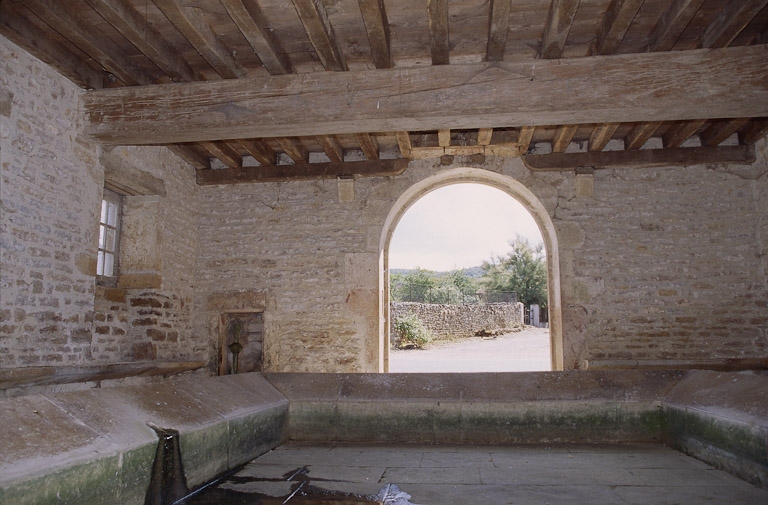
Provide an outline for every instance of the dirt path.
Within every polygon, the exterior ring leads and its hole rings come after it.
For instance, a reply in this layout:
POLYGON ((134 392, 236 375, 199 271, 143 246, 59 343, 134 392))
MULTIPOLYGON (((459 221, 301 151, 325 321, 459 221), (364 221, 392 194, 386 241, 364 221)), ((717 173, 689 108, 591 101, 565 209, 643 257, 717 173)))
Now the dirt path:
POLYGON ((549 330, 544 328, 526 327, 524 331, 506 334, 493 338, 484 338, 476 337, 453 343, 441 344, 425 350, 390 350, 390 372, 496 372, 519 371, 551 371, 549 330))

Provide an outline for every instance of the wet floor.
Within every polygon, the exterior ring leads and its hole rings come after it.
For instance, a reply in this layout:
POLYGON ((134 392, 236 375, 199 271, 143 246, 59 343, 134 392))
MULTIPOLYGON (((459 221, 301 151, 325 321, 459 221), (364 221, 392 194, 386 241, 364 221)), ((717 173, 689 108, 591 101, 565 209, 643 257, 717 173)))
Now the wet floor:
POLYGON ((188 505, 326 504, 345 505, 380 503, 388 505, 506 505, 612 504, 625 505, 727 504, 762 505, 768 503, 768 492, 676 451, 660 445, 518 446, 480 446, 317 444, 288 443, 262 456, 216 485, 185 501, 188 505))

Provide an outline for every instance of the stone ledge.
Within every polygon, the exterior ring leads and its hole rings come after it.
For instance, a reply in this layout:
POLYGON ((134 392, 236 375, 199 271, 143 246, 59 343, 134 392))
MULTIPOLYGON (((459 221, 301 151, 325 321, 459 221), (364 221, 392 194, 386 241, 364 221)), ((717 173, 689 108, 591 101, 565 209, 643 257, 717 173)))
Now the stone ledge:
POLYGON ((147 423, 179 430, 183 464, 190 488, 195 488, 281 444, 286 440, 288 402, 260 374, 243 374, 235 376, 173 381, 157 384, 13 398, 0 401, 0 423, 12 432, 14 436, 0 438, 0 503, 27 504, 56 502, 71 503, 141 504, 148 486, 158 438, 147 423))
POLYGON ((0 369, 0 390, 18 387, 38 386, 118 379, 141 376, 169 376, 180 373, 196 370, 206 366, 205 362, 195 361, 183 362, 147 361, 146 362, 114 363, 100 365, 78 366, 53 366, 0 369))

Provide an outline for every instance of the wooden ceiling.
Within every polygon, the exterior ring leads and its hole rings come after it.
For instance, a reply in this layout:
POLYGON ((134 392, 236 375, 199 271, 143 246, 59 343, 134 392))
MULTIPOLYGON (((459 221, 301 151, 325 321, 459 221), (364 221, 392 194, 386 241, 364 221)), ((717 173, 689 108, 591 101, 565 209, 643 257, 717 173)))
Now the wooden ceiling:
POLYGON ((405 169, 408 159, 457 155, 522 156, 533 170, 561 170, 587 167, 680 164, 695 162, 750 162, 755 156, 751 145, 768 130, 768 0, 93 0, 1 0, 0 33, 88 90, 83 99, 87 133, 105 144, 167 145, 198 169, 198 184, 211 184, 342 176, 395 175, 405 169))

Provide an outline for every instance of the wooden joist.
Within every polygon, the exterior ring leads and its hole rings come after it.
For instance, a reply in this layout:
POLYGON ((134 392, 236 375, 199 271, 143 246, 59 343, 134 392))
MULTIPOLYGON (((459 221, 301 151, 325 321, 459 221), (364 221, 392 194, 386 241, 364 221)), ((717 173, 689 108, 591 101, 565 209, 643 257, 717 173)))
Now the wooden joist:
POLYGON ((201 142, 200 146, 209 152, 214 157, 218 159, 228 167, 233 168, 242 167, 242 157, 233 146, 226 142, 220 141, 215 141, 213 142, 201 142))
POLYGON ((699 130, 699 129, 707 120, 697 120, 695 121, 681 121, 669 127, 666 132, 662 136, 663 144, 665 148, 672 148, 679 147, 690 137, 699 130))
POLYGON ((551 144, 552 148, 552 152, 559 153, 564 152, 572 140, 578 128, 578 125, 563 125, 558 128, 551 144))
POLYGON ((152 0, 155 4, 165 15, 172 24, 179 30, 195 49, 211 66, 222 78, 229 79, 243 77, 247 71, 236 61, 231 52, 218 37, 203 16, 196 7, 188 7, 173 0, 152 0))
POLYGON ((210 153, 198 145, 194 144, 172 144, 165 147, 184 160, 196 169, 209 169, 211 166, 211 162, 210 153))
POLYGON ((768 133, 768 119, 764 118, 760 119, 755 119, 749 122, 739 133, 739 140, 741 144, 752 144, 758 141, 768 133))
POLYGON ((489 19, 488 40, 486 50, 486 61, 492 62, 497 61, 503 61, 508 34, 510 11, 510 0, 490 0, 489 19))
POLYGON ((279 137, 274 139, 289 157, 296 163, 306 163, 309 158, 309 153, 305 146, 292 138, 279 137))
POLYGON ((355 136, 363 152, 368 160, 375 160, 379 159, 379 150, 378 143, 375 136, 368 133, 359 133, 355 135, 355 136))
POLYGON ((595 127, 590 136, 588 143, 588 151, 602 151, 611 139, 620 125, 619 123, 604 123, 595 127))
POLYGON ((396 137, 400 151, 402 157, 408 159, 412 159, 412 152, 413 148, 409 132, 405 131, 396 131, 396 137))
POLYGON ((99 14, 155 64, 175 81, 196 81, 200 78, 197 72, 185 61, 180 53, 164 39, 162 35, 147 22, 143 15, 138 12, 127 0, 86 0, 99 14))
POLYGON ((736 118, 738 119, 717 120, 712 122, 700 135, 702 145, 711 146, 716 146, 718 145, 742 128, 749 120, 748 118, 736 118))
POLYGON ((710 24, 702 37, 701 45, 706 48, 727 47, 768 3, 768 0, 741 0, 729 2, 718 15, 714 21, 710 24))
POLYGON ((432 62, 433 65, 446 65, 450 63, 449 27, 448 24, 448 0, 427 0, 427 4, 430 36, 430 42, 432 62))
POLYGON ((663 123, 660 121, 652 121, 650 122, 642 123, 633 127, 626 136, 624 140, 626 150, 631 150, 640 149, 654 134, 663 123))
POLYGON ((65 3, 58 0, 25 0, 24 5, 32 9, 44 21, 55 30, 61 33, 67 33, 70 40, 82 51, 103 65, 104 69, 113 75, 124 84, 131 86, 152 82, 156 76, 141 76, 134 71, 133 66, 127 56, 111 39, 105 38, 97 40, 89 35, 89 28, 65 3))
POLYGON ((754 146, 739 146, 695 147, 683 148, 653 149, 630 151, 609 151, 547 154, 539 155, 525 155, 521 157, 528 168, 534 171, 570 171, 582 167, 597 169, 687 166, 702 164, 752 164, 755 160, 754 146))
POLYGON ((390 68, 392 65, 391 55, 390 32, 384 1, 385 0, 358 0, 361 13, 365 25, 371 51, 371 57, 376 68, 390 68))
POLYGON ((337 39, 326 10, 321 0, 292 0, 294 6, 309 39, 315 49, 317 55, 326 70, 343 71, 348 69, 342 50, 337 39))
POLYGON ((273 149, 267 143, 257 140, 242 139, 237 142, 262 166, 276 164, 276 155, 273 149))
POLYGON ((670 52, 600 56, 552 61, 503 62, 356 71, 341 73, 318 73, 311 79, 298 75, 90 91, 82 96, 86 134, 105 143, 151 144, 239 138, 266 138, 280 136, 307 136, 393 130, 424 131, 440 129, 472 129, 502 124, 530 126, 618 122, 638 122, 768 116, 768 49, 764 45, 670 52), (733 82, 739 82, 738 94, 734 92, 733 82))
POLYGON ((561 57, 575 16, 581 0, 551 0, 550 8, 548 18, 545 25, 539 54, 542 59, 555 59, 561 57))
POLYGON ((597 34, 594 54, 613 54, 617 52, 625 35, 637 13, 645 0, 612 0, 607 9, 597 34))
POLYGON ((56 68, 66 77, 85 89, 101 88, 103 84, 103 73, 87 64, 83 59, 65 46, 54 40, 49 33, 34 25, 27 17, 32 15, 22 6, 6 0, 0 3, 0 33, 10 40, 28 51, 43 62, 56 68))
POLYGON ((324 135, 316 137, 316 138, 331 162, 339 162, 344 161, 344 154, 343 147, 335 136, 331 135, 324 135))
POLYGON ((395 176, 401 174, 407 167, 408 159, 394 159, 392 160, 372 160, 353 162, 303 163, 257 167, 246 167, 210 170, 197 170, 197 184, 204 185, 229 184, 263 182, 277 182, 299 180, 306 180, 356 176, 363 177, 386 176, 395 176))
POLYGON ((478 145, 488 145, 491 143, 493 132, 493 128, 480 128, 478 131, 478 136, 477 141, 478 145))
POLYGON ((535 127, 531 126, 526 126, 521 128, 518 140, 518 148, 521 153, 525 154, 529 150, 535 129, 535 127))
POLYGON ((673 46, 704 2, 706 0, 673 0, 662 14, 652 32, 649 40, 648 51, 666 51, 671 50, 673 46))
POLYGON ((278 39, 270 28, 269 23, 256 0, 219 0, 225 8, 269 73, 275 75, 293 73, 293 68, 289 59, 278 39))

